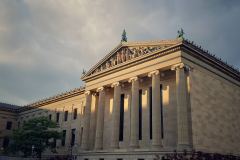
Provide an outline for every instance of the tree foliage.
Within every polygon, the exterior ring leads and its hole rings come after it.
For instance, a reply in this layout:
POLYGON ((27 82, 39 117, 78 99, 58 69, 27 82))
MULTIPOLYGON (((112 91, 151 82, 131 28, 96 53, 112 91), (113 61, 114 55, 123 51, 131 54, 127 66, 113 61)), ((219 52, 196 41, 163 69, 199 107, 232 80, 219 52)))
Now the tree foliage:
POLYGON ((12 140, 9 150, 14 153, 20 151, 25 154, 24 155, 25 157, 30 156, 33 154, 37 154, 37 157, 41 157, 42 152, 46 150, 48 148, 54 148, 55 144, 54 140, 61 138, 61 134, 57 130, 57 124, 54 122, 45 117, 41 117, 39 118, 35 118, 30 120, 25 123, 24 123, 22 127, 18 129, 13 131, 13 134, 11 138, 12 140))

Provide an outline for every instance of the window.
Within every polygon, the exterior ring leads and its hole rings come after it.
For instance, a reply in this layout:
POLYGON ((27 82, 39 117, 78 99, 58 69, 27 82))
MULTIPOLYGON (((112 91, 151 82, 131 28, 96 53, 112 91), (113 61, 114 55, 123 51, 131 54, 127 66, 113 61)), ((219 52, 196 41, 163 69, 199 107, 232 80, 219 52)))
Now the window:
POLYGON ((52 120, 52 116, 53 115, 49 114, 49 120, 52 120))
POLYGON ((18 128, 20 128, 20 121, 18 121, 18 128))
POLYGON ((117 158, 117 160, 124 160, 121 158, 117 158))
POLYGON ((6 128, 7 130, 11 130, 12 126, 12 122, 11 121, 7 121, 6 128))
POLYGON ((164 138, 164 132, 163 119, 163 107, 162 98, 163 100, 162 95, 163 95, 162 90, 162 84, 160 84, 160 102, 161 116, 161 138, 164 138))
POLYGON ((58 111, 56 114, 56 122, 59 123, 60 113, 58 111))
POLYGON ((80 145, 82 142, 83 131, 83 127, 81 127, 80 138, 80 145))
POLYGON ((76 129, 72 129, 71 138, 71 146, 74 146, 75 140, 75 133, 76 129))
POLYGON ((77 108, 74 109, 73 119, 77 119, 77 108))
POLYGON ((149 132, 150 136, 150 139, 152 139, 152 87, 149 87, 149 122, 150 134, 149 132))
POLYGON ((66 133, 66 130, 63 130, 62 137, 62 146, 65 146, 66 133))
POLYGON ((67 121, 68 117, 68 111, 65 111, 64 118, 65 121, 67 121))
POLYGON ((9 143, 9 138, 8 137, 4 137, 3 141, 2 146, 4 149, 8 147, 9 143))
POLYGON ((53 147, 56 148, 57 142, 56 138, 54 138, 53 141, 53 147))
POLYGON ((120 118, 119 133, 119 141, 123 141, 123 137, 124 131, 123 133, 124 129, 124 94, 121 94, 120 101, 120 118))
POLYGON ((99 158, 99 160, 104 160, 104 158, 99 158))
POLYGON ((142 91, 140 88, 139 93, 139 140, 142 140, 142 91))

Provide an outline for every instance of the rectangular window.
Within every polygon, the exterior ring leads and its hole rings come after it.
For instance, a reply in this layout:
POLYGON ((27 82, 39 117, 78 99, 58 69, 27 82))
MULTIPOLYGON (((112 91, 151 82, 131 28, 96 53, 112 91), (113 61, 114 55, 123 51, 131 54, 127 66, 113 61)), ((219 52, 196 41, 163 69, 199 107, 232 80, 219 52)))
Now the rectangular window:
POLYGON ((18 121, 18 128, 20 128, 20 121, 18 121))
POLYGON ((56 122, 59 123, 60 113, 58 111, 56 114, 56 122))
POLYGON ((139 140, 142 140, 142 91, 140 88, 139 93, 139 140))
POLYGON ((62 146, 65 146, 66 133, 66 130, 63 130, 62 135, 62 146))
POLYGON ((149 126, 150 132, 149 130, 150 134, 149 132, 150 136, 150 139, 152 139, 152 87, 149 87, 149 126))
POLYGON ((104 160, 104 158, 99 158, 99 160, 104 160))
POLYGON ((161 116, 161 137, 163 140, 164 136, 164 132, 163 119, 163 103, 162 102, 163 98, 162 85, 161 83, 160 86, 160 102, 161 116))
POLYGON ((52 120, 52 116, 53 115, 49 114, 49 120, 52 120))
POLYGON ((119 133, 119 141, 123 141, 124 129, 124 94, 121 94, 120 101, 120 118, 119 133))
POLYGON ((77 119, 77 108, 74 109, 73 119, 77 119))
POLYGON ((4 149, 8 147, 9 143, 9 138, 8 137, 4 137, 3 141, 2 146, 4 149))
POLYGON ((7 121, 6 128, 7 130, 11 130, 12 126, 12 122, 11 121, 7 121))
POLYGON ((83 127, 81 127, 80 138, 80 145, 82 142, 83 131, 83 127))
POLYGON ((64 120, 67 121, 68 117, 68 111, 65 111, 64 116, 64 120))
POLYGON ((75 142, 75 133, 76 129, 72 129, 71 136, 71 146, 74 146, 75 142))
POLYGON ((53 147, 56 148, 57 142, 56 138, 54 138, 53 141, 53 147))

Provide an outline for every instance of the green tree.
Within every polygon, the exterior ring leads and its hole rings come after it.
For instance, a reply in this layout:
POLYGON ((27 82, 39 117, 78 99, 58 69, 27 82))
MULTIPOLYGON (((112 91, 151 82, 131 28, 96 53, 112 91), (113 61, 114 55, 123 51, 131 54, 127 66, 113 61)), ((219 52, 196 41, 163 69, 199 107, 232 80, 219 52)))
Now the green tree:
POLYGON ((61 133, 57 131, 57 124, 54 122, 45 117, 41 117, 39 118, 35 118, 30 120, 25 123, 24 123, 22 127, 16 130, 15 129, 11 138, 12 139, 12 143, 10 145, 9 149, 13 154, 19 151, 23 152, 25 157, 30 156, 33 154, 36 154, 38 158, 41 158, 42 152, 48 148, 52 149, 55 148, 55 140, 61 138, 61 133))

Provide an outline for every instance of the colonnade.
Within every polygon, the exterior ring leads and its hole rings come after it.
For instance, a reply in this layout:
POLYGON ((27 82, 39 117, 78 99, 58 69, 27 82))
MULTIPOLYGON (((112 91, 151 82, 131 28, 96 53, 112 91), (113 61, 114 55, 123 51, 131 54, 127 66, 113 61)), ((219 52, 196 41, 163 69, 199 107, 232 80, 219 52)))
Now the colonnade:
MULTIPOLYGON (((190 147, 189 123, 188 119, 189 119, 188 109, 187 90, 187 78, 185 68, 183 64, 172 66, 172 70, 176 70, 176 82, 177 114, 177 143, 178 147, 190 147)), ((163 147, 162 143, 161 130, 161 122, 160 95, 160 88, 159 90, 160 82, 160 74, 159 70, 155 70, 147 74, 149 78, 150 76, 152 80, 152 148, 159 148, 163 147)), ((128 82, 132 84, 131 87, 131 96, 130 129, 130 140, 129 147, 134 149, 139 147, 139 111, 138 107, 139 97, 139 77, 131 77, 128 82)), ((120 114, 120 105, 121 87, 120 82, 114 82, 111 86, 114 90, 113 106, 112 121, 112 130, 111 137, 109 137, 111 141, 111 148, 115 149, 119 148, 119 136, 120 114)), ((104 110, 105 98, 105 87, 101 87, 96 90, 99 94, 98 105, 95 140, 94 149, 99 150, 103 149, 104 110)), ((84 151, 89 149, 89 139, 90 123, 91 101, 92 96, 90 91, 86 91, 86 106, 83 124, 82 142, 81 147, 84 151)))

